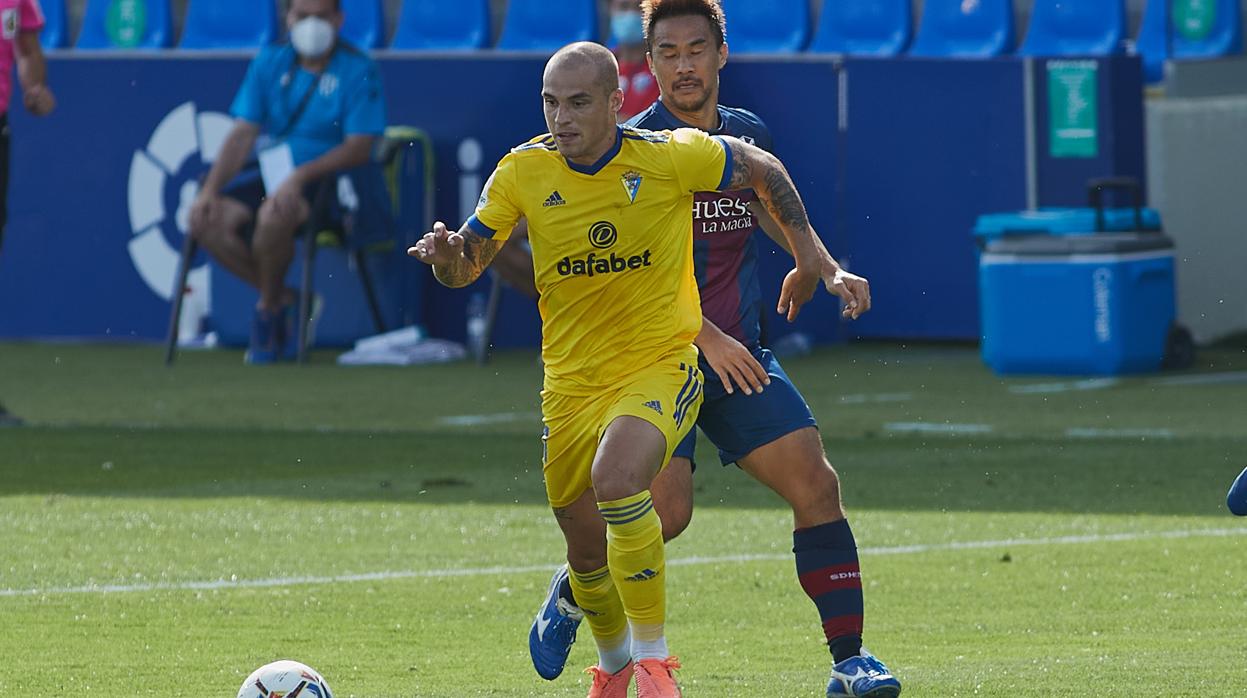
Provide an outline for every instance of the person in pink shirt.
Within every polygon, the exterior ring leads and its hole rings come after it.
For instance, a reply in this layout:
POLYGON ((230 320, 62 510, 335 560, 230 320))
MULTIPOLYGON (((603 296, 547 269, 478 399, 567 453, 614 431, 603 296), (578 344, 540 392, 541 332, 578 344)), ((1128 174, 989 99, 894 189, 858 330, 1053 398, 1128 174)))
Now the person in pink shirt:
MULTIPOLYGON (((52 112, 56 105, 55 97, 46 84, 46 65, 39 41, 39 33, 44 25, 44 18, 38 0, 0 0, 0 248, 3 244, 4 229, 7 221, 7 200, 10 138, 8 120, 8 109, 12 92, 14 65, 21 85, 24 107, 35 116, 44 116, 52 112)), ((20 420, 9 413, 0 404, 0 426, 20 424, 20 420)))

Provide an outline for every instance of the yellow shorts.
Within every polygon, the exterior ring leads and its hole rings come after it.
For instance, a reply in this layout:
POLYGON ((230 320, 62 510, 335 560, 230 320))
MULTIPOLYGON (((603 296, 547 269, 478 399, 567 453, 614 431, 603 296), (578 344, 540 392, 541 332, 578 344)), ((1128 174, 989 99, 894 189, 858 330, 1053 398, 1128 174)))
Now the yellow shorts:
POLYGON ((554 508, 565 507, 575 502, 592 484, 591 471, 598 445, 608 426, 618 417, 629 416, 645 420, 658 428, 666 438, 666 451, 660 467, 665 467, 676 447, 694 426, 702 401, 703 378, 697 364, 696 351, 691 348, 687 353, 683 352, 634 375, 616 389, 591 396, 574 396, 542 391, 542 409, 545 428, 543 435, 543 473, 550 505, 554 508))

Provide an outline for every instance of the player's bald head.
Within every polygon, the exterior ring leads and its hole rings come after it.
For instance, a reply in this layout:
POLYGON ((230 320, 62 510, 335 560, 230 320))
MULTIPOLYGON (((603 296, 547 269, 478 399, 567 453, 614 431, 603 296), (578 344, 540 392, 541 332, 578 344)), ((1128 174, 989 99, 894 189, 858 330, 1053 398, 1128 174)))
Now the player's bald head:
POLYGON ((611 51, 599 44, 588 42, 576 42, 563 47, 552 56, 546 65, 544 77, 548 83, 552 77, 568 78, 575 74, 584 75, 590 84, 604 94, 609 94, 619 88, 619 72, 617 60, 611 51))

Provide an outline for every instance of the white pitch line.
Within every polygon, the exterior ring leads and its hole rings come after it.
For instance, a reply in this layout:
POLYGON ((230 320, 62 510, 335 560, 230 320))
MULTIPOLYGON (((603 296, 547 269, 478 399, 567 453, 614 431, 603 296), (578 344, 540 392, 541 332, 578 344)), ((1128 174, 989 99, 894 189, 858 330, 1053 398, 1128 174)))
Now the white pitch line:
POLYGON ((1015 394, 1052 394, 1076 391, 1100 390, 1118 385, 1121 381, 1115 378, 1098 378, 1067 382, 1032 384, 1015 385, 1009 387, 1009 392, 1015 394))
POLYGON ((994 429, 993 425, 981 424, 962 424, 919 422, 894 422, 885 424, 884 429, 891 432, 911 433, 962 434, 982 434, 991 433, 994 429))
POLYGON ((1144 439, 1148 438, 1163 439, 1170 439, 1175 437, 1175 432, 1169 429, 1161 428, 1126 428, 1116 429, 1094 428, 1070 428, 1065 431, 1066 437, 1071 438, 1097 439, 1134 438, 1144 439))
MULTIPOLYGON (((437 579, 549 572, 557 562, 542 565, 390 571, 326 576, 306 576, 258 579, 240 579, 121 585, 91 585, 72 587, 52 587, 41 589, 0 589, 0 597, 166 591, 206 591, 416 579, 437 579)), ((1234 537, 1247 536, 1247 527, 1234 528, 1196 529, 1156 532, 1075 535, 1039 538, 1021 538, 862 548, 859 553, 865 556, 907 555, 934 552, 1051 545, 1065 545, 1217 537, 1234 537)), ((722 556, 697 556, 668 560, 668 564, 675 566, 706 565, 763 561, 786 561, 792 558, 787 552, 722 556)))
POLYGON ((1238 371, 1236 372, 1228 372, 1205 374, 1196 374, 1166 377, 1152 380, 1152 384, 1167 386, 1181 386, 1215 384, 1247 383, 1247 371, 1238 371))
POLYGON ((448 416, 437 419, 436 423, 443 426, 466 427, 532 421, 539 421, 540 416, 534 413, 526 412, 510 412, 489 414, 448 416))
POLYGON ((840 404, 851 405, 873 403, 894 403, 910 401, 914 397, 912 393, 882 393, 878 394, 867 394, 845 395, 840 397, 838 401, 840 404))

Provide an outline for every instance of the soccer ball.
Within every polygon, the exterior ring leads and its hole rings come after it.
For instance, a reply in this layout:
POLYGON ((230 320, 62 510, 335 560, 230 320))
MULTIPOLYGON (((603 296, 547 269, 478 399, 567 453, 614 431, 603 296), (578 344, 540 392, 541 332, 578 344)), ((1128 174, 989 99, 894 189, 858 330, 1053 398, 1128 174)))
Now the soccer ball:
POLYGON ((304 664, 291 660, 279 660, 263 666, 256 670, 245 680, 238 693, 237 698, 332 698, 332 693, 328 685, 318 672, 304 664))

